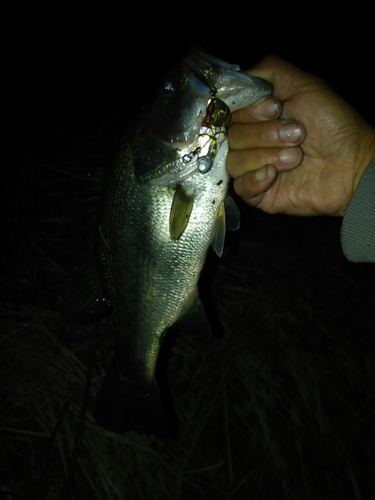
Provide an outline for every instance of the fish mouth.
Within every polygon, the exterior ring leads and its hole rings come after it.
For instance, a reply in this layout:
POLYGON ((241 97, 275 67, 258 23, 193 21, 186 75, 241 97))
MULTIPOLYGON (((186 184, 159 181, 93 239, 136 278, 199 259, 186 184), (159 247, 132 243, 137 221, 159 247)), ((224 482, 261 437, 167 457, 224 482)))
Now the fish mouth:
POLYGON ((197 56, 200 59, 206 62, 210 66, 214 66, 227 71, 237 72, 241 71, 240 66, 236 64, 231 64, 214 56, 205 50, 201 45, 197 44, 191 44, 189 50, 189 57, 193 57, 197 56))
POLYGON ((212 98, 222 101, 228 106, 230 113, 254 102, 263 96, 271 94, 273 89, 270 83, 260 78, 241 72, 240 66, 236 64, 231 64, 212 55, 198 44, 192 44, 188 53, 183 60, 183 65, 188 71, 188 84, 185 91, 186 98, 192 103, 189 113, 189 118, 170 134, 162 136, 165 143, 177 149, 184 149, 187 144, 192 144, 199 133, 204 119, 207 113, 206 107, 212 98))
POLYGON ((273 89, 272 85, 265 80, 242 72, 239 65, 228 63, 212 55, 206 51, 199 45, 194 44, 190 46, 190 52, 185 58, 185 62, 193 73, 210 91, 211 95, 223 101, 229 107, 231 112, 244 106, 248 105, 264 96, 272 93, 273 89))

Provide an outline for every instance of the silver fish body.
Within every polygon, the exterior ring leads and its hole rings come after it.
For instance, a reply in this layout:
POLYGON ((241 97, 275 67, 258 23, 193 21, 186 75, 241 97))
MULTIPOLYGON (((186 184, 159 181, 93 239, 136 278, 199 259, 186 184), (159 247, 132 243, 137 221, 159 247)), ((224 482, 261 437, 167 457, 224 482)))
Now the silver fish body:
POLYGON ((167 435, 168 431, 155 376, 155 368, 162 339, 168 328, 177 322, 184 323, 186 328, 209 335, 210 328, 198 296, 197 284, 210 244, 221 256, 225 230, 225 208, 229 179, 225 166, 227 147, 225 128, 227 106, 232 111, 256 100, 272 91, 271 85, 262 80, 240 73, 238 67, 229 65, 195 48, 166 78, 160 87, 152 104, 144 110, 125 138, 103 189, 95 246, 97 266, 104 293, 112 308, 116 343, 116 355, 108 370, 97 400, 94 414, 97 422, 105 428, 118 432, 133 430, 146 434, 167 435), (207 106, 214 98, 220 109, 217 120, 207 106))

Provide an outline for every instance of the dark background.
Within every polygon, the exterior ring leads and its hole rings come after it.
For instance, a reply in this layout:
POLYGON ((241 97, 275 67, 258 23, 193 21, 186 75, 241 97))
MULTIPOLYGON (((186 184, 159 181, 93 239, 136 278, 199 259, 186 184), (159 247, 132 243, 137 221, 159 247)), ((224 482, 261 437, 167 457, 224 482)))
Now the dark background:
POLYGON ((328 18, 326 12, 312 12, 304 6, 304 12, 285 12, 271 6, 242 6, 228 5, 227 11, 214 5, 202 4, 160 5, 151 9, 143 5, 124 13, 119 10, 102 10, 77 13, 74 9, 49 12, 18 12, 6 18, 2 46, 3 122, 11 133, 26 134, 31 124, 42 118, 77 121, 81 119, 96 120, 111 107, 125 120, 140 106, 163 76, 186 52, 191 42, 199 42, 210 52, 225 60, 239 64, 245 70, 269 53, 274 53, 291 61, 304 69, 321 76, 363 113, 371 117, 367 100, 371 92, 372 39, 365 12, 335 12, 333 18, 328 18))

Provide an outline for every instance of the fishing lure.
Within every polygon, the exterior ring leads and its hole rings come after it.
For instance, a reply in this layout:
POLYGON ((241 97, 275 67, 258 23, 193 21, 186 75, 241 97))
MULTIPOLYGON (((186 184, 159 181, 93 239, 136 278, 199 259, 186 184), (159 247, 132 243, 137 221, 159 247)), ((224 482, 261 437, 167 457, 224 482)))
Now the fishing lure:
POLYGON ((217 98, 213 98, 209 100, 207 107, 207 112, 202 122, 202 127, 200 133, 200 138, 208 136, 210 141, 206 141, 204 154, 201 154, 204 147, 200 147, 197 163, 199 172, 203 174, 208 172, 212 167, 218 148, 218 136, 223 133, 223 137, 220 142, 224 140, 226 133, 224 127, 228 123, 230 116, 230 111, 227 105, 221 100, 217 98))

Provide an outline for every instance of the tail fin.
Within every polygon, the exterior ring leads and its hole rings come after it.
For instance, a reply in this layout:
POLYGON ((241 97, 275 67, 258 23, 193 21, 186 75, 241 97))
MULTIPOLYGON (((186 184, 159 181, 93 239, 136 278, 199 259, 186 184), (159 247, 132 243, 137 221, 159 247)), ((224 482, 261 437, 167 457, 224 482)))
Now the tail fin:
POLYGON ((133 430, 141 434, 154 435, 160 437, 165 437, 169 436, 168 429, 157 383, 155 379, 149 384, 135 384, 134 382, 126 380, 122 375, 117 373, 112 363, 107 372, 97 397, 94 412, 94 417, 97 423, 104 428, 111 431, 121 433, 133 430))

